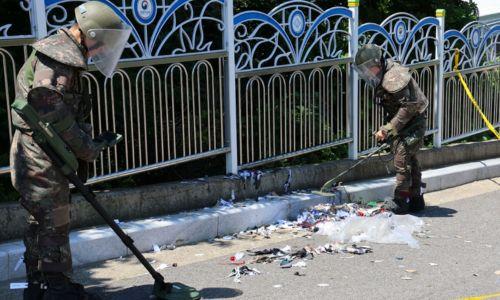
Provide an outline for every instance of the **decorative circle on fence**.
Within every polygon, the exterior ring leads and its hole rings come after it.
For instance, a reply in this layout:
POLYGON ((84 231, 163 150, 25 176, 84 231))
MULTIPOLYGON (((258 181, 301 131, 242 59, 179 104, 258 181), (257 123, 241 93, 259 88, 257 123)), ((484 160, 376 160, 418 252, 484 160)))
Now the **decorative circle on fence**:
POLYGON ((406 31, 407 33, 406 24, 402 21, 400 21, 396 23, 395 27, 395 31, 396 41, 400 44, 401 44, 405 41, 406 37, 406 31))
POLYGON ((473 30, 471 39, 474 47, 478 47, 480 40, 480 30, 477 28, 473 30))
POLYGON ((300 37, 305 31, 306 26, 306 21, 305 16, 303 12, 299 10, 294 10, 290 16, 289 21, 290 30, 293 36, 298 37, 300 37))
POLYGON ((133 3, 133 13, 136 20, 143 25, 147 25, 151 23, 155 18, 157 9, 155 0, 134 0, 133 3))

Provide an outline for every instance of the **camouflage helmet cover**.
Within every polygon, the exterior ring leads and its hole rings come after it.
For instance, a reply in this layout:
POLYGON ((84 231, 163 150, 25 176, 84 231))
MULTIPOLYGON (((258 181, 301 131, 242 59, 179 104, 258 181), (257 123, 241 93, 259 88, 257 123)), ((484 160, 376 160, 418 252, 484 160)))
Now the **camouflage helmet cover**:
POLYGON ((382 50, 378 45, 368 44, 361 47, 358 51, 355 58, 355 62, 353 66, 356 71, 361 78, 368 84, 374 88, 378 86, 382 80, 383 75, 382 68, 382 50))
POLYGON ((376 60, 380 61, 382 57, 382 50, 379 46, 372 44, 366 44, 361 47, 357 52, 355 59, 355 64, 359 66, 368 61, 372 60, 376 60))

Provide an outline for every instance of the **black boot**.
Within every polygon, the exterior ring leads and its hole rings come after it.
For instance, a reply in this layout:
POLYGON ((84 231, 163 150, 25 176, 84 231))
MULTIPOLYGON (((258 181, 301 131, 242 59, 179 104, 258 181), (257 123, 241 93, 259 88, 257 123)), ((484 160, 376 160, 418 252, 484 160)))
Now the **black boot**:
POLYGON ((81 284, 76 283, 72 282, 69 278, 62 273, 51 273, 43 275, 47 283, 47 289, 44 295, 43 300, 100 300, 101 298, 95 295, 86 292, 81 284))
POLYGON ((45 284, 42 282, 41 277, 41 273, 37 272, 34 273, 27 276, 28 286, 23 292, 23 299, 26 300, 43 300, 43 298, 45 290, 45 284))
POLYGON ((425 209, 425 202, 424 197, 422 191, 422 189, 426 187, 426 183, 421 183, 421 187, 415 188, 411 190, 411 195, 410 200, 409 211, 413 213, 419 212, 425 209))
POLYGON ((382 206, 383 209, 393 212, 395 214, 407 214, 409 210, 410 200, 409 195, 410 197, 409 192, 404 191, 406 192, 395 192, 395 195, 393 199, 385 201, 383 205, 382 206))
POLYGON ((28 286, 23 292, 23 300, 43 300, 43 296, 45 291, 45 285, 42 279, 42 274, 33 267, 36 265, 36 262, 30 261, 29 256, 25 253, 24 257, 24 261, 26 266, 26 270, 28 286))

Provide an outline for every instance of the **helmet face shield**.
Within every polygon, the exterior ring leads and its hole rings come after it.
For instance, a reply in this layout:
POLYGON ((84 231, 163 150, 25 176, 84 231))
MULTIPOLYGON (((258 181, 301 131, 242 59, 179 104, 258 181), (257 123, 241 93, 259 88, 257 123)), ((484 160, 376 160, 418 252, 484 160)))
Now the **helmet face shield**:
POLYGON ((375 88, 380 84, 381 80, 382 68, 379 60, 371 59, 360 65, 353 64, 354 68, 360 77, 368 84, 372 87, 375 88))
POLYGON ((87 55, 91 58, 96 67, 102 74, 108 78, 111 77, 122 54, 131 32, 131 28, 127 27, 121 29, 92 29, 87 32, 85 41, 88 51, 87 55))

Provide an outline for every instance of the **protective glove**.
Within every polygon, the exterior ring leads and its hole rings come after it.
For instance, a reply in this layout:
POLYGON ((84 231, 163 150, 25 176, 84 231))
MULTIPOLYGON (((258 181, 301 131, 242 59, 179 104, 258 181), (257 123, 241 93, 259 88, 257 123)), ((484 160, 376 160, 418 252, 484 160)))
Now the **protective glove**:
POLYGON ((108 147, 110 147, 114 146, 119 142, 122 140, 122 135, 111 132, 104 132, 94 139, 94 143, 98 144, 98 145, 101 149, 102 150, 108 147))

